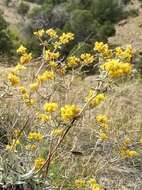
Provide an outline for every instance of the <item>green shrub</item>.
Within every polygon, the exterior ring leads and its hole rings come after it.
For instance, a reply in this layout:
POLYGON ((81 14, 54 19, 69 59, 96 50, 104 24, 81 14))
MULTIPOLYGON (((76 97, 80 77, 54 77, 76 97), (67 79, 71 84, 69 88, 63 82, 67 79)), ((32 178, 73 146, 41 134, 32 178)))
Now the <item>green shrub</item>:
POLYGON ((11 35, 8 29, 8 25, 7 24, 3 17, 2 12, 0 12, 0 53, 10 54, 12 53, 13 45, 11 38, 11 35))
POLYGON ((23 1, 21 1, 18 6, 17 9, 18 13, 24 16, 28 13, 29 9, 30 8, 28 4, 23 1))

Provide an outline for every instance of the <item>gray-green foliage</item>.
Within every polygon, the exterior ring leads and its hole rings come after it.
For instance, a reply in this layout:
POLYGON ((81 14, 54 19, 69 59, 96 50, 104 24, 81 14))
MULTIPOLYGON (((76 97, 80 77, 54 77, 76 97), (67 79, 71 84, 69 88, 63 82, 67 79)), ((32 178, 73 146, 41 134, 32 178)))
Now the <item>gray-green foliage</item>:
POLYGON ((4 19, 1 10, 0 12, 0 54, 4 53, 7 54, 11 54, 12 52, 12 48, 13 46, 10 33, 8 29, 8 25, 6 21, 4 19))

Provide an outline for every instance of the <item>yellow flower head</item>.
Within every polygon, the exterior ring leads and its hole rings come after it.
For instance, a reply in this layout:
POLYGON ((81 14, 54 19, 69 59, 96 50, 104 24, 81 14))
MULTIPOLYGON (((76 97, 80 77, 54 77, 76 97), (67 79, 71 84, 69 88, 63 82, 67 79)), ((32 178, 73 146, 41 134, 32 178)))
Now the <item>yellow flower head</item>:
POLYGON ((137 157, 139 155, 138 152, 131 150, 126 150, 126 153, 127 157, 134 158, 132 157, 137 157))
POLYGON ((22 94, 26 94, 27 92, 26 88, 24 86, 20 86, 19 89, 19 90, 22 94))
POLYGON ((74 105, 65 105, 65 106, 61 108, 61 117, 64 122, 67 122, 71 120, 77 116, 80 111, 80 108, 78 106, 74 105))
POLYGON ((39 87, 39 83, 37 82, 30 84, 30 90, 32 91, 36 91, 39 87))
POLYGON ((93 90, 90 90, 88 96, 86 97, 86 101, 89 101, 92 97, 93 99, 91 100, 90 103, 90 107, 92 107, 92 108, 96 106, 97 106, 103 102, 106 98, 105 94, 101 93, 95 96, 94 98, 93 97, 94 95, 92 94, 94 94, 93 90))
POLYGON ((55 77, 55 75, 53 71, 47 71, 49 70, 46 71, 42 74, 37 77, 37 81, 41 83, 48 80, 53 80, 55 77))
POLYGON ((81 58, 84 63, 87 64, 91 64, 94 60, 94 56, 89 53, 83 53, 85 54, 81 54, 81 58))
POLYGON ((16 75, 12 73, 9 73, 8 78, 8 79, 11 83, 13 86, 18 85, 20 82, 20 78, 16 75))
POLYGON ((57 37, 57 33, 54 29, 50 28, 51 29, 46 30, 46 34, 48 34, 48 36, 52 38, 56 38, 57 37))
POLYGON ((51 113, 56 111, 58 107, 58 104, 53 102, 51 103, 45 103, 44 106, 44 110, 47 112, 51 113))
POLYGON ((107 141, 109 138, 109 137, 106 133, 102 132, 99 134, 99 138, 103 141, 107 141))
POLYGON ((32 59, 32 54, 30 53, 24 53, 20 58, 20 63, 23 64, 28 64, 32 59))
POLYGON ((64 33, 59 37, 59 41, 61 44, 65 44, 70 43, 68 42, 74 39, 74 34, 72 33, 64 33))
POLYGON ((96 121, 100 124, 104 123, 102 124, 104 124, 108 122, 108 119, 106 115, 103 115, 101 114, 96 116, 96 121))
POLYGON ((40 121, 45 122, 49 121, 49 116, 45 114, 39 114, 41 113, 37 114, 37 117, 40 121))
POLYGON ((17 53, 21 54, 25 54, 27 50, 27 48, 22 45, 17 49, 17 53))
POLYGON ((69 67, 75 67, 79 65, 80 59, 75 56, 71 56, 67 59, 67 63, 69 67))
POLYGON ((26 67, 20 64, 17 64, 14 70, 16 72, 21 71, 26 69, 26 67))
POLYGON ((30 132, 28 135, 28 139, 32 141, 41 141, 44 137, 44 135, 39 132, 30 132))
POLYGON ((39 158, 35 159, 34 164, 36 170, 38 170, 44 165, 45 161, 46 160, 42 157, 37 157, 39 158))
POLYGON ((46 50, 44 55, 44 59, 47 61, 53 60, 57 60, 59 58, 60 54, 59 52, 51 52, 50 50, 46 50))
POLYGON ((40 38, 43 37, 44 33, 45 35, 45 30, 43 29, 41 29, 39 30, 35 32, 34 31, 34 35, 40 38))
POLYGON ((112 78, 114 78, 122 76, 128 74, 130 74, 132 70, 132 65, 129 63, 125 63, 118 61, 120 60, 113 59, 111 60, 110 60, 100 66, 101 69, 107 71, 108 75, 112 78))
POLYGON ((84 179, 78 179, 76 180, 75 181, 75 187, 77 188, 81 188, 85 187, 85 183, 86 183, 84 179))
POLYGON ((112 52, 113 51, 109 49, 108 44, 104 44, 103 42, 96 42, 95 45, 94 50, 97 51, 102 54, 104 58, 111 58, 113 54, 112 52))

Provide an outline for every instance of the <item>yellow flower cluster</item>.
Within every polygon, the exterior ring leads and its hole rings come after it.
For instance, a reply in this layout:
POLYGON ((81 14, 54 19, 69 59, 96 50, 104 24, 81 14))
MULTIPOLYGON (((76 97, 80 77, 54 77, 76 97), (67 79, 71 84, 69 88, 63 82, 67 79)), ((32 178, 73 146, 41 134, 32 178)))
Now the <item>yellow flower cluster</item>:
POLYGON ((8 75, 8 79, 11 83, 13 86, 18 85, 20 83, 20 79, 17 75, 13 73, 9 73, 8 75))
POLYGON ((88 180, 87 181, 83 179, 79 179, 75 180, 75 187, 81 189, 79 188, 89 187, 87 186, 91 187, 88 189, 95 190, 103 190, 103 188, 98 184, 94 178, 92 178, 88 180))
POLYGON ((94 178, 90 178, 92 179, 88 180, 88 184, 91 186, 91 190, 103 190, 103 189, 97 182, 94 178))
POLYGON ((124 50, 120 47, 118 47, 115 49, 115 53, 116 57, 123 59, 126 61, 129 61, 127 62, 131 61, 133 54, 133 50, 131 45, 129 46, 124 50))
POLYGON ((123 142, 121 146, 120 147, 120 152, 121 156, 125 158, 125 157, 129 158, 133 158, 139 156, 139 153, 138 152, 134 150, 130 150, 128 147, 129 144, 130 146, 131 141, 129 137, 126 137, 123 142))
POLYGON ((82 53, 84 54, 80 54, 82 55, 80 56, 84 64, 89 64, 93 63, 94 59, 94 56, 89 53, 82 53))
POLYGON ((56 38, 57 37, 57 33, 53 28, 49 28, 51 29, 46 30, 46 35, 47 33, 49 37, 52 38, 56 38))
POLYGON ((38 112, 37 117, 41 122, 48 122, 49 120, 49 116, 45 114, 41 114, 39 113, 38 112))
POLYGON ((23 86, 19 86, 19 90, 21 93, 22 94, 27 94, 27 91, 25 87, 23 86))
POLYGON ((40 83, 38 82, 34 82, 36 83, 33 83, 29 85, 31 92, 33 92, 37 90, 38 90, 40 83))
POLYGON ((20 60, 20 64, 25 64, 29 63, 32 59, 32 54, 31 53, 27 53, 27 48, 22 45, 17 49, 17 53, 21 55, 20 60))
POLYGON ((14 73, 17 72, 21 71, 26 69, 27 68, 23 65, 19 64, 18 63, 13 71, 14 73))
POLYGON ((103 124, 108 122, 108 119, 106 115, 103 115, 101 114, 96 116, 96 121, 100 124, 102 124, 103 122, 103 124))
POLYGON ((139 155, 137 151, 131 150, 126 150, 126 156, 130 158, 137 157, 139 155))
POLYGON ((27 48, 22 45, 17 49, 17 53, 19 54, 23 54, 26 53, 27 49, 27 48))
POLYGON ((65 105, 65 106, 61 108, 61 119, 65 122, 67 122, 71 120, 77 116, 80 111, 80 108, 78 106, 74 105, 65 105))
POLYGON ((43 106, 45 111, 51 113, 56 111, 58 107, 58 104, 54 102, 50 102, 52 103, 45 103, 44 106, 43 106))
POLYGON ((41 29, 39 30, 35 32, 34 31, 34 35, 40 38, 43 37, 44 33, 45 35, 45 30, 43 29, 41 29))
POLYGON ((49 71, 47 70, 40 75, 38 75, 37 80, 39 83, 43 83, 45 81, 49 80, 53 80, 55 77, 55 75, 53 71, 49 71))
POLYGON ((35 104, 36 101, 30 97, 31 96, 27 93, 24 93, 22 97, 23 100, 27 106, 31 106, 35 104))
POLYGON ((72 68, 77 67, 79 65, 80 61, 80 59, 75 56, 70 56, 67 60, 67 65, 72 68))
POLYGON ((59 43, 63 44, 67 44, 68 43, 72 40, 74 39, 74 34, 72 33, 63 33, 59 38, 59 43))
POLYGON ((46 50, 44 56, 44 58, 46 61, 55 60, 59 58, 60 54, 59 52, 51 52, 50 50, 46 50))
POLYGON ((39 158, 35 159, 34 164, 36 170, 38 170, 44 165, 45 161, 46 160, 42 157, 37 157, 39 158))
POLYGON ((85 187, 86 181, 83 179, 79 179, 75 180, 75 186, 76 188, 80 188, 85 187))
POLYGON ((41 141, 44 137, 44 135, 39 132, 30 132, 28 135, 28 139, 32 141, 41 141))
POLYGON ((113 78, 120 77, 124 75, 130 74, 132 71, 132 65, 129 63, 125 63, 118 61, 120 60, 113 59, 111 60, 110 60, 100 66, 101 69, 104 70, 108 73, 109 77, 113 78))
POLYGON ((89 101, 92 97, 92 99, 89 103, 90 107, 92 107, 92 108, 97 106, 105 100, 106 98, 105 94, 102 93, 98 94, 93 98, 94 95, 94 91, 92 90, 90 90, 88 96, 86 97, 86 101, 89 101))
POLYGON ((32 54, 30 53, 24 53, 20 58, 20 64, 28 64, 32 59, 32 54))
POLYGON ((112 52, 113 51, 109 49, 108 44, 104 44, 103 42, 96 42, 95 45, 94 50, 97 51, 102 54, 104 58, 111 58, 113 54, 112 52))

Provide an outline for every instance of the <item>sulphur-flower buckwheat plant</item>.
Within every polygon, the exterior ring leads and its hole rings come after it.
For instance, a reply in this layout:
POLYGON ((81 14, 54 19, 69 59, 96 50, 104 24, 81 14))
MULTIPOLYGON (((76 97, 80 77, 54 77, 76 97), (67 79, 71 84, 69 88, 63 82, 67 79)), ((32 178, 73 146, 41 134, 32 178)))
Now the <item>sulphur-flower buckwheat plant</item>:
MULTIPOLYGON (((9 138, 2 159, 4 164, 3 169, 8 164, 7 170, 3 171, 5 178, 3 185, 10 177, 11 183, 20 182, 25 183, 28 179, 41 185, 42 190, 48 178, 55 179, 55 172, 63 180, 58 180, 58 184, 54 184, 58 189, 62 188, 64 181, 68 180, 70 172, 71 176, 71 168, 67 172, 62 165, 66 157, 67 167, 76 169, 75 176, 72 177, 72 184, 76 189, 93 190, 103 190, 103 184, 99 184, 97 179, 89 177, 96 176, 100 168, 99 162, 96 162, 94 173, 88 173, 88 165, 92 160, 93 157, 98 156, 98 149, 101 148, 100 154, 106 154, 105 147, 109 145, 109 150, 107 149, 108 156, 106 160, 106 166, 111 159, 110 152, 114 152, 114 146, 118 152, 115 154, 118 159, 134 159, 140 156, 138 151, 131 148, 129 139, 126 139, 127 135, 120 134, 118 129, 111 125, 112 118, 109 114, 105 114, 105 108, 100 113, 100 107, 104 106, 113 92, 111 89, 118 83, 118 79, 125 78, 133 72, 131 61, 133 54, 131 46, 125 49, 119 48, 112 50, 109 45, 102 42, 96 42, 94 47, 91 52, 85 52, 78 56, 72 55, 62 55, 62 51, 65 46, 74 39, 74 33, 60 33, 51 27, 34 32, 35 38, 36 36, 42 48, 41 54, 37 59, 29 52, 27 48, 21 45, 17 50, 19 58, 19 63, 9 71, 7 82, 8 89, 12 92, 12 98, 16 98, 18 106, 16 121, 12 123, 12 130, 19 132, 9 132, 9 138), (89 159, 83 158, 80 164, 80 160, 83 153, 78 151, 70 151, 72 145, 75 141, 71 138, 76 138, 75 129, 78 133, 84 125, 85 129, 92 124, 90 132, 91 134, 90 139, 94 140, 93 151, 89 159), (82 92, 77 86, 77 81, 83 73, 83 66, 88 68, 91 66, 97 66, 98 70, 95 83, 89 88, 85 87, 82 92), (82 172, 77 172, 78 167, 75 161, 74 155, 76 155, 82 172), (16 170, 13 175, 13 168, 16 170), (63 176, 61 171, 64 172, 63 176)), ((142 144, 140 138, 137 144, 142 144)))

